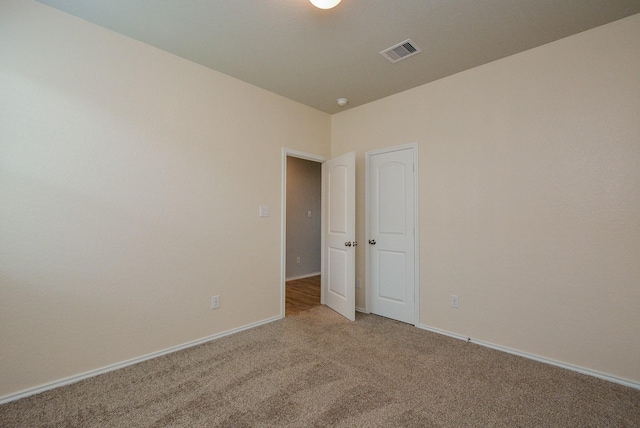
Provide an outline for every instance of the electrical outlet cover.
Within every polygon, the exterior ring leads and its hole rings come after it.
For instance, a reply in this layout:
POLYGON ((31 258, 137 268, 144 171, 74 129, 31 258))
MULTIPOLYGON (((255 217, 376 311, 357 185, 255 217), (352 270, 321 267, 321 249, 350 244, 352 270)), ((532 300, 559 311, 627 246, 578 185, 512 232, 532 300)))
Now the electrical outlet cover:
POLYGON ((459 306, 459 299, 457 295, 451 295, 451 307, 456 308, 460 307, 459 306))

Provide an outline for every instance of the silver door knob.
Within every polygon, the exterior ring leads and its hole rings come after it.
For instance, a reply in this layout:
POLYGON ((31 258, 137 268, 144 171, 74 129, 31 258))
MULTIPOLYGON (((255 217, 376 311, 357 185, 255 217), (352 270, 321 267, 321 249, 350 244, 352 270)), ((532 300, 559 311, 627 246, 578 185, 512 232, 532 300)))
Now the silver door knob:
POLYGON ((345 242, 345 246, 350 247, 352 246, 352 243, 350 241, 346 241, 348 242, 345 242))
POLYGON ((374 245, 376 244, 376 241, 374 240, 369 240, 369 244, 374 245))

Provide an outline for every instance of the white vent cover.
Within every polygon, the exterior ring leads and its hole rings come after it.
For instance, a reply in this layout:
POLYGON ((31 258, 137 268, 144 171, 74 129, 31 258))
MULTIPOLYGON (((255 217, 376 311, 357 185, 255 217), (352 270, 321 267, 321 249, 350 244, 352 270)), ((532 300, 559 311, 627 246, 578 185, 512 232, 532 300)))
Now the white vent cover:
POLYGON ((420 48, 416 46, 414 42, 408 39, 391 47, 379 53, 390 61, 390 62, 395 63, 399 61, 419 53, 423 51, 420 48))

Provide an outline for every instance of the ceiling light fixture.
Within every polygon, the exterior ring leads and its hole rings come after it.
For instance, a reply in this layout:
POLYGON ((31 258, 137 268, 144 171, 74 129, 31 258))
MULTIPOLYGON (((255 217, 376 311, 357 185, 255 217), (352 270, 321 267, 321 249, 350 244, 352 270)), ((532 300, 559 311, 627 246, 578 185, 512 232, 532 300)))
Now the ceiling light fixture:
POLYGON ((341 1, 342 0, 310 0, 311 3, 318 8, 323 9, 330 9, 338 5, 341 1))

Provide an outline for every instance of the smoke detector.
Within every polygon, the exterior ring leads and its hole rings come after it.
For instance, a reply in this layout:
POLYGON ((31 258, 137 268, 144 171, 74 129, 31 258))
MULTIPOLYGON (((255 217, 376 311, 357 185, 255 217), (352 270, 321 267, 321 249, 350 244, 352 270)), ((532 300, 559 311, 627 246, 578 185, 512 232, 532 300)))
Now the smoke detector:
POLYGON ((344 98, 339 98, 338 97, 337 102, 340 107, 344 107, 348 102, 348 99, 344 98))
POLYGON ((399 61, 422 52, 420 48, 416 46, 414 42, 409 39, 406 40, 380 52, 380 54, 389 60, 390 62, 395 63, 399 61))

